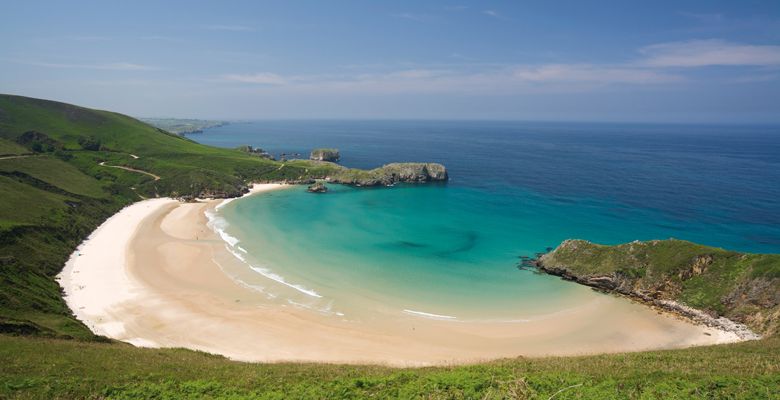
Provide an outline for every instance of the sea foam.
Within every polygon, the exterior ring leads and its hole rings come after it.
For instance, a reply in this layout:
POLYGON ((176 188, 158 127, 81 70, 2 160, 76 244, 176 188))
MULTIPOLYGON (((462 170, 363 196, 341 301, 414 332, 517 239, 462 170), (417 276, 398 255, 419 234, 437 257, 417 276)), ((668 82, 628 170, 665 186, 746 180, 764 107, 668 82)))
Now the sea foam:
MULTIPOLYGON (((288 282, 281 276, 266 268, 255 266, 249 263, 244 255, 249 253, 245 249, 238 245, 240 240, 232 236, 224 230, 230 225, 224 218, 211 211, 206 211, 205 214, 208 220, 207 226, 217 233, 226 244, 226 249, 235 257, 247 265, 254 271, 269 279, 294 289, 309 296, 317 298, 323 298, 320 294, 313 290, 300 285, 288 282)), ((215 209, 215 211, 227 203, 228 199, 219 204, 215 209)))
POLYGON ((453 316, 435 314, 431 313, 406 309, 404 309, 403 312, 412 315, 433 319, 437 319, 454 320, 458 318, 453 316))
POLYGON ((256 272, 270 279, 287 286, 307 295, 318 298, 322 298, 322 296, 315 291, 311 289, 306 288, 300 285, 294 284, 288 282, 281 276, 269 270, 269 269, 253 266, 250 265, 250 268, 256 272))

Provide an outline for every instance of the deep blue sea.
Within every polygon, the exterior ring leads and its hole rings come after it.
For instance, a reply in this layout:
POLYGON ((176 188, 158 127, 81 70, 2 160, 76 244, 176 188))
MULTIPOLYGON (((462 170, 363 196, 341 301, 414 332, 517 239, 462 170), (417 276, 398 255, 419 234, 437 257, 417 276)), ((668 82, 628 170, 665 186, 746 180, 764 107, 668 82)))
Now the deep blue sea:
POLYGON ((454 121, 263 121, 231 124, 189 137, 201 143, 224 147, 248 144, 274 153, 301 153, 304 157, 315 147, 337 147, 342 153, 341 165, 367 169, 398 161, 428 161, 446 164, 451 178, 447 184, 401 185, 391 188, 352 188, 332 185, 329 194, 313 196, 299 187, 230 203, 222 212, 231 235, 240 239, 260 280, 252 283, 289 298, 300 295, 295 301, 338 312, 341 294, 346 291, 399 310, 416 310, 462 318, 522 318, 531 314, 535 300, 560 300, 551 310, 575 305, 583 288, 514 268, 519 255, 530 255, 572 237, 607 244, 672 237, 740 251, 780 253, 780 127, 454 121))

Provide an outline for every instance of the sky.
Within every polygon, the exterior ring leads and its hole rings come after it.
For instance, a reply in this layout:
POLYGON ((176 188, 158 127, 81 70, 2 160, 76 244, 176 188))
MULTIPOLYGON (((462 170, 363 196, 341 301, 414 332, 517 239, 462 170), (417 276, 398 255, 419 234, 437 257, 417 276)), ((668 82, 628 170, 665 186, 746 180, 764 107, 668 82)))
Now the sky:
POLYGON ((321 118, 444 119, 484 119, 554 121, 619 121, 735 123, 780 123, 780 1, 684 1, 484 1, 480 2, 434 1, 70 1, 0 0, 0 92, 57 100, 144 117, 182 117, 224 119, 317 119, 321 118))

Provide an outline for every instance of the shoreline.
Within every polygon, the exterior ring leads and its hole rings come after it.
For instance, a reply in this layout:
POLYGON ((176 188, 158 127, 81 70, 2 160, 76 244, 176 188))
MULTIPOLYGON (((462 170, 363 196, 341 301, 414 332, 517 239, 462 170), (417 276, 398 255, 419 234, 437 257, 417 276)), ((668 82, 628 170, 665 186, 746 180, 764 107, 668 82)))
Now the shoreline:
MULTIPOLYGON (((209 226, 205 213, 221 207, 239 198, 182 203, 177 200, 165 198, 147 200, 130 205, 107 220, 76 249, 57 278, 65 292, 65 300, 75 315, 97 334, 145 347, 182 347, 220 354, 236 360, 270 362, 292 361, 413 366, 463 364, 517 356, 578 355, 686 347, 740 341, 736 335, 675 320, 669 315, 657 315, 645 305, 628 305, 625 299, 602 298, 584 305, 578 313, 555 315, 541 320, 495 323, 454 323, 446 318, 425 318, 409 313, 385 322, 358 323, 297 308, 263 302, 257 291, 242 285, 226 273, 216 260, 220 257, 232 258, 223 241, 209 226), (615 332, 606 331, 604 326, 614 327, 615 332)), ((258 184, 242 197, 282 188, 283 184, 258 184)))
POLYGON ((722 331, 732 333, 738 337, 739 341, 760 340, 762 336, 754 332, 750 328, 743 324, 724 317, 714 317, 703 311, 672 300, 656 299, 633 290, 627 291, 610 288, 599 279, 586 279, 572 274, 566 269, 547 267, 537 260, 532 263, 540 272, 553 276, 581 285, 589 287, 595 291, 615 295, 636 302, 645 306, 677 317, 694 324, 710 327, 722 331))

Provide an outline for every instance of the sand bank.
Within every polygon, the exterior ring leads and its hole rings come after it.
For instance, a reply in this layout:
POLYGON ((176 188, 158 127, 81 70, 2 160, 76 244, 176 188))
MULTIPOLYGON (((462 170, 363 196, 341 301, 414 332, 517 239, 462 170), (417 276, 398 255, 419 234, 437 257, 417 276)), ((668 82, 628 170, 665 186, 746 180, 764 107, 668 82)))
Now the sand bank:
MULTIPOLYGON (((356 321, 290 306, 269 303, 264 296, 230 278, 215 260, 230 259, 223 240, 208 227, 205 213, 219 207, 223 200, 184 204, 167 198, 140 202, 126 208, 103 224, 74 253, 60 277, 68 305, 96 333, 142 346, 163 347, 183 347, 211 352, 246 361, 302 361, 392 364, 400 366, 471 362, 504 357, 585 354, 681 347, 737 341, 737 335, 691 324, 620 298, 601 294, 573 310, 565 310, 529 321, 505 322, 466 322, 426 316, 416 311, 382 315, 371 321, 356 321)), ((282 185, 255 185, 253 193, 276 189, 282 185)))

